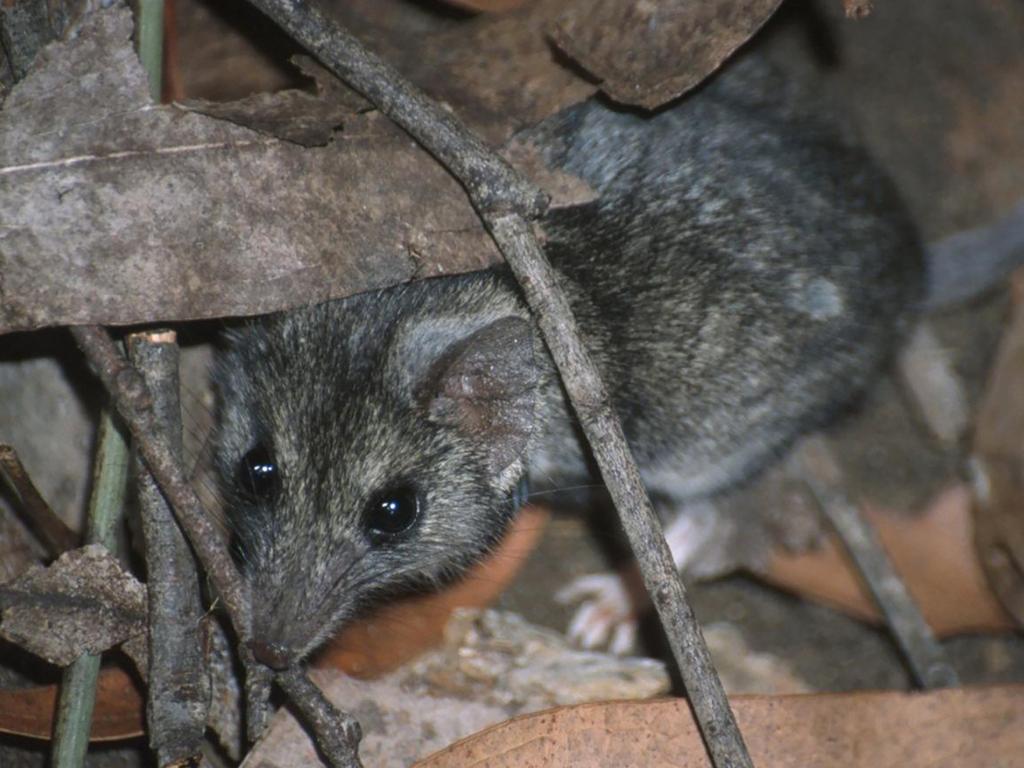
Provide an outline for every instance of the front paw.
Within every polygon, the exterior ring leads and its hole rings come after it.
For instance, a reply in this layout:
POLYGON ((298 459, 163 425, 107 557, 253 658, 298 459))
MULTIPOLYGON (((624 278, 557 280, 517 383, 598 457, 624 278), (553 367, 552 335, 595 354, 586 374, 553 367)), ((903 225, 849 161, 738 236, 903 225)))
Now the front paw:
POLYGON ((584 649, 593 650, 604 647, 614 654, 624 655, 632 651, 636 643, 639 615, 646 606, 646 597, 641 585, 638 593, 636 588, 638 579, 610 572, 578 577, 556 593, 555 600, 564 605, 580 603, 569 625, 567 633, 570 640, 584 649))

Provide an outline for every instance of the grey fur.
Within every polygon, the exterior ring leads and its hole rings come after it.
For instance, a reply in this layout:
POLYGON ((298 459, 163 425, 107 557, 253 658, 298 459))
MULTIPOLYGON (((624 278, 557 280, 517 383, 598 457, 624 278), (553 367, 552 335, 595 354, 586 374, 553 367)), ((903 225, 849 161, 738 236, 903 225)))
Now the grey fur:
MULTIPOLYGON (((549 252, 608 386, 646 481, 665 514, 746 479, 804 430, 823 422, 858 394, 892 350, 920 295, 921 253, 896 193, 859 148, 814 111, 816 107, 757 61, 748 58, 678 105, 651 118, 616 111, 593 100, 552 118, 531 134, 551 163, 584 178, 600 196, 594 203, 551 213, 545 223, 549 252)), ((502 269, 463 276, 428 280, 274 316, 233 333, 217 368, 221 412, 217 455, 231 519, 254 595, 254 636, 294 658, 307 654, 337 625, 397 589, 444 581, 481 556, 499 539, 515 509, 517 485, 528 472, 536 489, 590 482, 589 462, 548 356, 513 281, 502 269), (410 537, 374 548, 362 527, 362 510, 371 495, 398 480, 414 483, 423 493, 423 515, 410 537), (243 503, 232 491, 240 459, 259 441, 271 444, 282 474, 282 494, 273 505, 243 503)))

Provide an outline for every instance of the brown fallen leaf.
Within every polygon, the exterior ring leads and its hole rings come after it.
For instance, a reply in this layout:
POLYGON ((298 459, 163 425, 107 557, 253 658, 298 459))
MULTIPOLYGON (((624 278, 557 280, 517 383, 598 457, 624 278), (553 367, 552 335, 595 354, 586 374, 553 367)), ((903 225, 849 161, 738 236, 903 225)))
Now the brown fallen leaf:
POLYGON ((397 667, 440 642, 452 611, 459 607, 483 607, 492 602, 506 587, 526 560, 544 530, 549 517, 548 510, 530 505, 521 511, 501 545, 485 560, 469 571, 463 579, 444 591, 391 604, 366 619, 346 629, 319 654, 316 660, 317 666, 341 668, 353 676, 365 678, 378 676, 397 667))
MULTIPOLYGON (((113 741, 137 737, 144 732, 144 699, 139 686, 131 675, 116 666, 101 670, 98 682, 90 739, 94 741, 113 741)), ((8 690, 0 689, 0 732, 39 739, 51 739, 59 685, 8 690)))
MULTIPOLYGON (((962 768, 966 766, 1009 766, 1018 764, 1024 751, 1024 685, 986 688, 952 689, 920 694, 884 692, 763 697, 736 697, 730 700, 753 761, 760 768, 876 768, 883 765, 904 768, 962 768)), ((415 764, 416 768, 521 768, 525 766, 571 766, 581 768, 621 768, 625 766, 703 768, 711 766, 686 699, 585 704, 512 719, 469 737, 415 764)))
POLYGON ((975 507, 977 526, 976 542, 980 559, 991 584, 1006 610, 1012 615, 1019 627, 1024 627, 1024 390, 1021 385, 1024 380, 1024 270, 1018 270, 1014 280, 1015 305, 1012 319, 1003 337, 984 400, 979 409, 974 437, 975 507))
POLYGON ((324 300, 420 277, 484 268, 501 258, 457 183, 429 156, 380 115, 357 116, 346 122, 346 130, 327 147, 303 148, 227 122, 150 103, 146 78, 131 44, 132 18, 126 7, 90 13, 79 35, 41 50, 33 70, 11 90, 0 113, 0 208, 3 212, 4 246, 0 259, 5 300, 0 304, 0 332, 59 324, 99 323, 113 324, 253 314, 324 300))
MULTIPOLYGON (((908 518, 869 507, 866 511, 895 567, 923 612, 928 623, 938 635, 945 636, 974 631, 998 631, 1012 628, 1012 623, 988 587, 973 545, 973 524, 970 494, 965 486, 955 486, 940 494, 923 514, 908 518)), ((765 569, 756 575, 775 585, 837 608, 865 620, 879 622, 880 618, 872 600, 845 552, 833 536, 820 549, 798 554, 776 551, 765 569)))
POLYGON ((633 0, 579 0, 569 4, 551 32, 555 44, 601 82, 601 89, 613 99, 625 104, 654 109, 687 92, 715 70, 762 26, 778 7, 780 0, 721 0, 695 3, 688 0, 661 0, 657 2, 637 2, 633 0))
POLYGON ((548 32, 565 7, 565 0, 538 0, 508 13, 480 16, 451 29, 428 35, 389 57, 402 72, 432 97, 448 105, 479 136, 495 146, 500 146, 519 130, 532 126, 562 109, 590 97, 598 86, 566 65, 548 38, 548 32))

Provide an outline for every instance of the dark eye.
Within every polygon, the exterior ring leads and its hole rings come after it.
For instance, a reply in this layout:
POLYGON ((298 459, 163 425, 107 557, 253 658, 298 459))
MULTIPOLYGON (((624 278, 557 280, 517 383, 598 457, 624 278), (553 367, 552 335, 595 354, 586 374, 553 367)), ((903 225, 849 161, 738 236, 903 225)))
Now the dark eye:
POLYGON ((280 472, 272 453, 264 445, 257 445, 248 452, 241 460, 238 469, 237 483, 242 495, 252 502, 269 502, 274 500, 280 491, 280 472))
POLYGON ((368 504, 365 511, 365 525, 370 538, 376 543, 386 542, 409 530, 419 518, 420 506, 420 499, 414 488, 407 485, 393 487, 375 495, 368 504))

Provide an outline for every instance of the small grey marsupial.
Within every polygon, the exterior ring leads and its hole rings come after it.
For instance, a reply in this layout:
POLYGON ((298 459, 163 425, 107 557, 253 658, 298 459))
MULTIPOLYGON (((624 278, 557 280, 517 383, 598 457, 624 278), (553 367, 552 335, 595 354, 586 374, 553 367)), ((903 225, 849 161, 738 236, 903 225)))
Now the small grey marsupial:
MULTIPOLYGON (((553 117, 526 135, 552 166, 584 179, 597 195, 591 202, 551 211, 543 222, 547 254, 556 268, 659 512, 668 521, 687 504, 712 496, 750 477, 802 433, 825 423, 859 394, 891 354, 923 299, 924 265, 915 231, 893 186, 857 143, 846 137, 796 86, 748 56, 688 97, 651 117, 617 110, 593 99, 553 117)), ((262 660, 278 668, 306 656, 338 626, 390 596, 454 579, 498 543, 519 505, 527 477, 535 490, 593 483, 592 462, 539 332, 509 272, 498 268, 467 275, 429 279, 262 318, 229 332, 216 369, 219 403, 216 461, 236 551, 252 593, 254 646, 262 660)))

